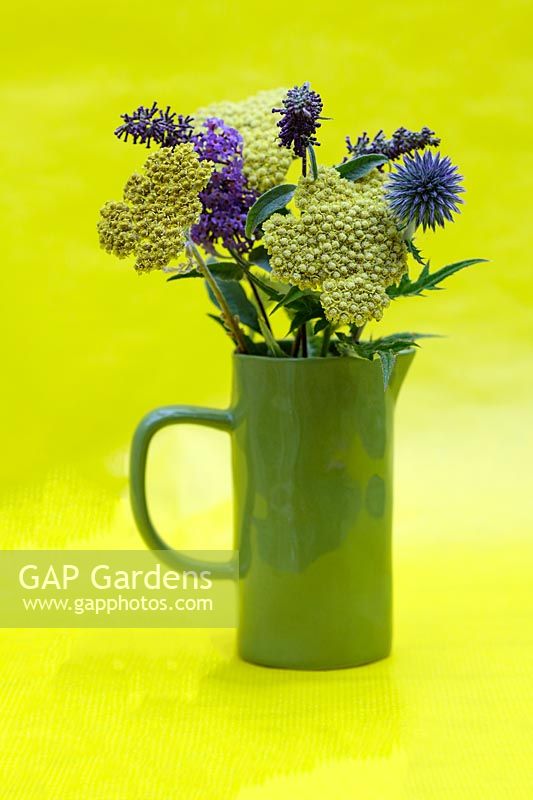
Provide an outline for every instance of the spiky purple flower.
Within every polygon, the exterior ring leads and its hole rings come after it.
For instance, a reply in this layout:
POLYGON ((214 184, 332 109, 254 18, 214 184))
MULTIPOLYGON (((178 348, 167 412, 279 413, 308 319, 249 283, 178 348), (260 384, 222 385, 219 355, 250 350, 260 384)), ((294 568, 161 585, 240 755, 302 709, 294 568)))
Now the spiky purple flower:
POLYGON ((304 159, 304 166, 308 145, 318 145, 315 134, 320 125, 320 116, 323 106, 322 100, 319 94, 311 90, 309 82, 305 82, 301 87, 296 86, 288 91, 283 100, 283 108, 273 108, 272 112, 282 114, 282 118, 277 124, 280 129, 279 136, 279 145, 288 149, 292 149, 296 156, 304 159))
POLYGON ((445 220, 453 221, 452 212, 459 212, 458 205, 464 202, 458 195, 465 191, 461 184, 462 176, 458 174, 458 168, 452 164, 448 157, 441 157, 440 153, 426 151, 421 155, 416 151, 413 157, 404 155, 403 163, 396 166, 395 170, 389 176, 386 187, 386 193, 389 204, 393 212, 402 223, 420 225, 425 229, 429 227, 434 230, 436 226, 444 226, 445 220))
POLYGON ((202 245, 207 251, 213 253, 217 244, 221 244, 227 249, 243 253, 251 249, 253 242, 244 236, 247 212, 257 198, 257 193, 250 189, 243 171, 242 136, 237 130, 226 125, 221 119, 211 118, 204 121, 203 130, 193 136, 192 141, 200 160, 209 160, 219 165, 213 172, 206 188, 199 195, 203 208, 199 221, 191 228, 191 237, 195 243, 202 245))
POLYGON ((418 132, 409 130, 404 127, 399 127, 392 135, 390 139, 386 139, 383 129, 379 131, 371 141, 366 131, 359 137, 354 145, 349 136, 345 137, 349 154, 353 157, 370 153, 377 153, 385 155, 391 160, 395 160, 406 154, 410 154, 416 150, 422 150, 429 146, 436 146, 440 145, 440 140, 429 127, 424 127, 418 132))
POLYGON ((132 136, 134 144, 138 143, 145 144, 149 148, 152 141, 164 147, 172 147, 190 141, 193 131, 193 118, 189 116, 178 115, 170 110, 170 105, 164 111, 154 102, 150 108, 140 106, 130 114, 122 114, 123 124, 116 128, 115 134, 118 138, 128 142, 128 137, 132 136))

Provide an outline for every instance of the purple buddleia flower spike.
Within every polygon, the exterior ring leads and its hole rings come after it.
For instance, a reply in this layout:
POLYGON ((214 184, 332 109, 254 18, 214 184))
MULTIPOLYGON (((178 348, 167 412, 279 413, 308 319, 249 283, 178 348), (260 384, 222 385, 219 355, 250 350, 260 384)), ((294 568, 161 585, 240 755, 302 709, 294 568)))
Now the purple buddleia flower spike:
POLYGON ((410 154, 417 150, 422 150, 429 146, 439 146, 440 140, 429 127, 424 127, 418 132, 409 130, 404 127, 400 127, 393 133, 391 138, 387 140, 382 129, 371 140, 366 132, 359 136, 354 145, 349 137, 345 137, 348 150, 351 157, 372 153, 382 154, 391 160, 395 160, 403 155, 410 154))
POLYGON ((320 126, 319 120, 324 118, 320 116, 323 106, 322 100, 319 94, 311 90, 309 82, 305 82, 301 87, 296 86, 288 91, 283 100, 283 107, 272 109, 273 113, 279 113, 282 117, 277 124, 280 129, 279 135, 279 145, 288 149, 292 149, 295 155, 303 159, 303 172, 305 176, 305 168, 308 145, 319 145, 315 135, 317 130, 320 126))
POLYGON ((200 220, 191 228, 191 237, 195 243, 202 245, 207 252, 213 253, 218 243, 227 249, 243 253, 251 249, 253 242, 244 235, 247 212, 257 198, 257 193, 250 189, 243 171, 243 159, 242 155, 243 141, 241 134, 237 130, 226 125, 220 118, 208 118, 203 125, 203 130, 193 136, 192 141, 200 160, 208 160, 220 166, 214 170, 207 186, 199 195, 203 208, 200 220))
POLYGON ((226 125, 221 119, 212 117, 207 119, 202 126, 203 130, 192 137, 195 150, 201 160, 209 160, 219 164, 227 164, 238 158, 242 159, 243 140, 241 135, 237 130, 226 125))
POLYGON ((164 110, 161 110, 155 101, 150 108, 140 106, 130 114, 122 114, 123 124, 116 128, 115 135, 126 142, 130 136, 134 144, 141 143, 150 148, 152 141, 163 147, 173 147, 191 140, 193 132, 193 118, 189 116, 178 115, 170 110, 170 105, 164 110))
POLYGON ((206 188, 199 195, 202 205, 202 212, 199 221, 191 229, 192 239, 213 254, 217 245, 243 253, 251 249, 253 242, 244 235, 247 212, 257 198, 257 193, 250 189, 243 171, 243 140, 240 133, 217 118, 208 118, 199 129, 193 129, 193 117, 178 115, 168 107, 162 111, 155 102, 150 108, 141 106, 130 114, 122 114, 124 123, 116 129, 115 134, 126 141, 131 137, 134 143, 142 143, 149 147, 153 141, 163 147, 172 147, 191 142, 200 161, 209 161, 216 165, 206 188))
POLYGON ((462 177, 448 157, 441 157, 440 153, 426 151, 421 155, 416 151, 413 157, 405 156, 402 163, 397 165, 388 178, 386 186, 386 194, 390 208, 402 224, 422 225, 423 229, 430 228, 434 230, 436 226, 444 227, 445 221, 453 221, 452 212, 459 213, 459 205, 464 201, 458 196, 465 191, 461 185, 462 177))

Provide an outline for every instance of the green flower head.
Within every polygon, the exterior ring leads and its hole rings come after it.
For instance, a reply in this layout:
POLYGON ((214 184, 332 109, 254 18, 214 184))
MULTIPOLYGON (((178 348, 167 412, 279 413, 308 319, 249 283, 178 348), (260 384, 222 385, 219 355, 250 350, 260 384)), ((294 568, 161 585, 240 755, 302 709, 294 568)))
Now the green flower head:
POLYGON ((198 220, 203 209, 198 195, 207 186, 213 167, 208 161, 200 162, 191 144, 187 143, 173 148, 162 148, 149 156, 141 174, 134 173, 128 180, 124 189, 123 202, 107 202, 101 210, 98 228, 101 248, 121 258, 136 255, 135 270, 142 272, 165 268, 171 261, 179 257, 184 250, 186 233, 198 220))
POLYGON ((290 284, 319 291, 327 319, 336 324, 354 323, 359 326, 372 319, 379 320, 390 301, 385 289, 400 279, 407 269, 407 249, 387 204, 384 193, 384 176, 375 169, 365 178, 352 182, 344 179, 335 168, 320 167, 317 180, 310 177, 301 178, 294 199, 301 212, 300 218, 275 214, 263 224, 265 245, 271 257, 273 277, 290 284))

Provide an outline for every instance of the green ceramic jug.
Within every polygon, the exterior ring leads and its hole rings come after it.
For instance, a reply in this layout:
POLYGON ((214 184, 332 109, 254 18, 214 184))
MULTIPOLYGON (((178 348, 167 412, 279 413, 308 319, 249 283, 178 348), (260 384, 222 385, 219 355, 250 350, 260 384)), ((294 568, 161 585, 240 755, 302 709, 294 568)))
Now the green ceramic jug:
POLYGON ((131 502, 138 528, 149 548, 168 551, 168 560, 182 568, 210 569, 221 578, 234 573, 230 567, 197 561, 168 547, 156 531, 149 515, 145 493, 146 459, 150 440, 161 427, 177 423, 195 423, 225 430, 231 434, 234 489, 234 547, 239 553, 239 612, 238 647, 241 658, 261 665, 300 669, 328 669, 356 666, 387 657, 391 646, 391 538, 393 417, 396 398, 414 354, 410 350, 398 356, 389 385, 384 392, 380 362, 346 357, 290 359, 235 355, 232 405, 226 410, 176 406, 162 407, 145 416, 136 431, 131 450, 131 502))

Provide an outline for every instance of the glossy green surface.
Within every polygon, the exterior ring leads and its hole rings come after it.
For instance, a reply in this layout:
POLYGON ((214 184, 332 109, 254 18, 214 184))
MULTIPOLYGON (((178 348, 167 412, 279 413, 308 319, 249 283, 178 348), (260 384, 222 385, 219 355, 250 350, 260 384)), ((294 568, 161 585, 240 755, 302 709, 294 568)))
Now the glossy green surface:
MULTIPOLYGON (((305 669, 326 669, 361 665, 389 655, 391 642, 391 546, 393 417, 395 400, 413 356, 411 351, 398 357, 389 387, 384 393, 380 363, 348 358, 277 359, 235 355, 232 407, 226 411, 170 406, 148 414, 137 429, 132 448, 131 479, 132 506, 141 534, 151 548, 166 548, 149 519, 144 492, 144 472, 149 441, 158 428, 172 423, 195 422, 232 432, 235 520, 235 546, 239 551, 239 654, 246 660, 270 666, 305 669)), ((168 559, 181 566, 201 565, 172 550, 168 559)), ((214 570, 225 577, 223 567, 214 570)))

